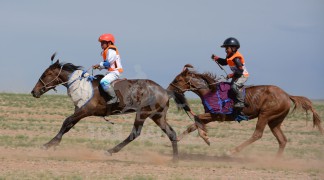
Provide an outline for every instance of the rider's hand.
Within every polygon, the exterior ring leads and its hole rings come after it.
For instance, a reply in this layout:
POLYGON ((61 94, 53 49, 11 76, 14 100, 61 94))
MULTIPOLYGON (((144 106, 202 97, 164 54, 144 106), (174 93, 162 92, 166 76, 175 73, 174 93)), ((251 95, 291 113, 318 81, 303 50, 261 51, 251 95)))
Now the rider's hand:
POLYGON ((94 65, 91 67, 94 69, 99 69, 100 67, 100 65, 98 64, 94 65))
POLYGON ((212 53, 211 59, 215 61, 217 61, 219 58, 217 55, 213 54, 212 53))
POLYGON ((227 80, 232 78, 232 74, 228 74, 226 77, 226 81, 227 80))

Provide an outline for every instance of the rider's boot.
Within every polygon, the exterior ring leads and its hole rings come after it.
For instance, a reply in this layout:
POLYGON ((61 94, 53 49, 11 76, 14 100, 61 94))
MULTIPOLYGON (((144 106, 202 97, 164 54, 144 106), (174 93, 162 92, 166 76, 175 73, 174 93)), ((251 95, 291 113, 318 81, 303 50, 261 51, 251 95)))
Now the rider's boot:
POLYGON ((111 85, 106 91, 109 96, 110 99, 107 101, 107 104, 111 104, 118 103, 119 101, 118 97, 117 96, 113 87, 111 85))
POLYGON ((105 91, 108 95, 109 96, 109 100, 107 102, 107 115, 111 115, 113 113, 112 109, 114 105, 119 103, 119 100, 117 96, 113 87, 111 86, 110 86, 106 89, 105 90, 105 91))

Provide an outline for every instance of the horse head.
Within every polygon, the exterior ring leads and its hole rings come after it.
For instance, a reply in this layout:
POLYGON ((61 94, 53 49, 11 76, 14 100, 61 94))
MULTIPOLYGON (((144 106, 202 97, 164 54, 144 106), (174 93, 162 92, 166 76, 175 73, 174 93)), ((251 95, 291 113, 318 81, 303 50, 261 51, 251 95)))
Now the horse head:
POLYGON ((72 72, 76 70, 81 68, 81 66, 74 66, 73 64, 69 63, 65 64, 61 64, 58 59, 54 64, 53 61, 54 57, 55 59, 55 53, 51 56, 52 64, 46 69, 38 80, 35 86, 31 92, 31 93, 34 97, 38 98, 43 94, 52 89, 56 90, 55 89, 55 87, 61 84, 65 84, 68 80, 68 75, 72 72))
POLYGON ((215 77, 214 77, 209 73, 200 74, 195 71, 193 66, 189 64, 186 64, 181 72, 175 78, 170 84, 168 88, 168 90, 174 91, 179 93, 183 93, 187 91, 196 91, 202 89, 209 89, 210 84, 214 83, 215 81, 215 77))

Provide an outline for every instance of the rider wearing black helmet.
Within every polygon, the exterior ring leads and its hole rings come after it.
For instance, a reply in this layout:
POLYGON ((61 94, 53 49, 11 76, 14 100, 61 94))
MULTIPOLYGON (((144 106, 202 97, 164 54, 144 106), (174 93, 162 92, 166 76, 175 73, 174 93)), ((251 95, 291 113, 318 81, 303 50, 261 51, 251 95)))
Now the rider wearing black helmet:
POLYGON ((240 47, 240 43, 239 42, 236 38, 231 37, 226 39, 221 47, 226 49, 225 50, 226 54, 227 54, 226 59, 221 58, 213 54, 212 54, 211 58, 216 62, 223 66, 228 65, 233 72, 233 73, 227 75, 227 79, 228 79, 232 78, 231 83, 231 89, 235 94, 236 95, 234 107, 238 110, 243 110, 241 109, 245 107, 244 102, 244 98, 241 89, 246 81, 247 81, 249 75, 245 65, 244 57, 237 51, 240 47))

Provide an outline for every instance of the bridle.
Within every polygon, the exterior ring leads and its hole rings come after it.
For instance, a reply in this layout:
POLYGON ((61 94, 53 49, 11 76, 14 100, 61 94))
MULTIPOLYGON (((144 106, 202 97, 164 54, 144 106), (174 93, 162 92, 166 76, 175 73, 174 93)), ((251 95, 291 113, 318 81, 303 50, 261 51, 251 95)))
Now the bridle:
POLYGON ((183 93, 186 91, 194 91, 205 88, 206 87, 202 87, 192 88, 192 84, 191 80, 193 79, 193 75, 191 74, 190 78, 187 82, 186 81, 184 85, 189 84, 189 88, 187 89, 183 89, 175 84, 174 83, 170 83, 171 86, 175 87, 178 91, 178 92, 183 93))
POLYGON ((60 70, 58 74, 54 79, 47 83, 45 83, 40 77, 39 80, 43 85, 43 87, 41 89, 42 92, 45 92, 45 89, 50 89, 48 90, 52 89, 56 92, 57 90, 55 88, 56 86, 61 85, 68 83, 68 81, 62 82, 58 84, 50 86, 48 85, 55 81, 59 81, 57 82, 61 81, 59 79, 59 77, 62 71, 62 69, 64 65, 65 64, 61 65, 61 66, 60 70))

